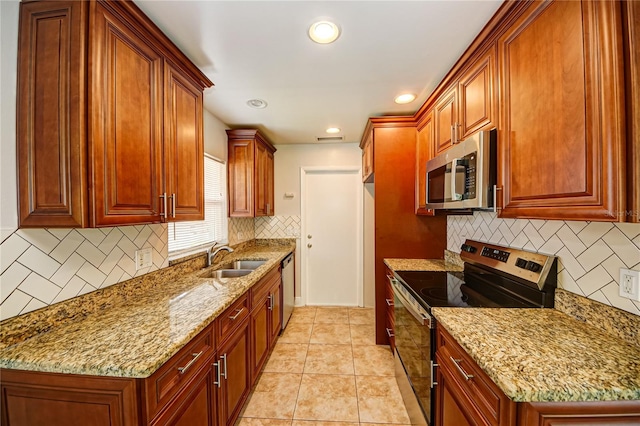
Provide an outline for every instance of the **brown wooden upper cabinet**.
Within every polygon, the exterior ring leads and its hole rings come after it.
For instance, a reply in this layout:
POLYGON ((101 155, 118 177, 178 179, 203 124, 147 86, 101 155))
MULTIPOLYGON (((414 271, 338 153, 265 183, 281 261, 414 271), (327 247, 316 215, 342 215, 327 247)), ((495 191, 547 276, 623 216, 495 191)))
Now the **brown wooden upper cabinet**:
POLYGON ((468 136, 480 130, 495 127, 494 118, 494 89, 495 47, 492 46, 471 60, 470 64, 462 73, 438 99, 433 109, 434 115, 434 155, 440 154, 453 145, 465 140, 468 136))
POLYGON ((229 217, 249 217, 274 216, 274 154, 276 149, 257 129, 236 129, 227 131, 228 139, 228 177, 229 217))
POLYGON ((621 11, 619 2, 532 2, 498 40, 500 94, 499 163, 498 184, 504 194, 500 217, 530 217, 556 219, 624 221, 626 168, 625 159, 624 77, 623 73, 621 11))
POLYGON ((363 183, 369 183, 373 182, 374 176, 374 157, 373 132, 370 132, 367 136, 362 147, 362 177, 363 183))
POLYGON ((195 220, 203 218, 203 152, 202 103, 203 89, 213 85, 131 1, 38 1, 21 3, 18 58, 17 151, 19 182, 19 227, 91 227, 160 222, 170 220, 195 220))
POLYGON ((417 126, 416 163, 416 214, 421 215, 431 216, 435 215, 435 210, 426 208, 426 162, 432 158, 432 153, 434 146, 434 110, 430 110, 424 114, 417 126))

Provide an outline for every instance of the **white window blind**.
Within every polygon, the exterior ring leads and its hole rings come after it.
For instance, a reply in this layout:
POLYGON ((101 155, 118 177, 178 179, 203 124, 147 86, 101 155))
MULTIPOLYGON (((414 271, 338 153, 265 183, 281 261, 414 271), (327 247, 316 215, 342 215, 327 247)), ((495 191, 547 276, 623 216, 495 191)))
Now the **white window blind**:
POLYGON ((205 219, 201 221, 173 222, 168 224, 168 250, 170 254, 181 253, 212 244, 216 241, 227 241, 225 187, 226 170, 224 164, 206 155, 204 161, 204 185, 205 219))

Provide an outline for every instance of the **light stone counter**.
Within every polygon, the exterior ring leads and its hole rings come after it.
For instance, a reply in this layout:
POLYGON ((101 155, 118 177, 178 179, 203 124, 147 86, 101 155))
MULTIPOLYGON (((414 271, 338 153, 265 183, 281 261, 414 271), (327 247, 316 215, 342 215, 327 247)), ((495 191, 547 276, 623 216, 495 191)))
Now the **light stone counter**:
POLYGON ((438 321, 457 341, 508 397, 517 402, 582 401, 595 401, 640 399, 640 347, 554 309, 450 308, 433 308, 432 312, 438 321))
POLYGON ((384 259, 384 263, 393 271, 444 271, 459 272, 463 270, 462 262, 457 254, 447 251, 445 254, 445 259, 384 259))
POLYGON ((202 270, 186 273, 167 272, 163 278, 147 279, 132 285, 113 286, 103 293, 89 294, 83 301, 82 311, 78 307, 78 302, 62 303, 46 312, 2 322, 2 344, 0 351, 0 368, 106 376, 143 378, 149 376, 194 337, 295 248, 295 242, 249 245, 227 255, 218 263, 224 263, 237 259, 268 259, 266 263, 247 276, 231 279, 198 278, 202 270), (34 335, 24 335, 29 325, 39 321, 48 325, 34 335), (109 302, 108 308, 86 306, 109 302), (62 313, 66 314, 64 320, 56 320, 62 313), (71 315, 64 310, 77 309, 71 315))

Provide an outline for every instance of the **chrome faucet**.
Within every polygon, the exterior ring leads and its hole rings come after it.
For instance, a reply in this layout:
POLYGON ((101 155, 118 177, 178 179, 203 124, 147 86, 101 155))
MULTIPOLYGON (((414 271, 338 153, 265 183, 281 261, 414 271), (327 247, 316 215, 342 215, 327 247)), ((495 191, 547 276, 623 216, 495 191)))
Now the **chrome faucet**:
POLYGON ((207 261, 206 266, 208 267, 212 265, 215 257, 220 251, 225 250, 230 253, 234 251, 231 247, 225 245, 217 248, 216 247, 217 244, 213 244, 215 245, 211 247, 207 250, 207 261))

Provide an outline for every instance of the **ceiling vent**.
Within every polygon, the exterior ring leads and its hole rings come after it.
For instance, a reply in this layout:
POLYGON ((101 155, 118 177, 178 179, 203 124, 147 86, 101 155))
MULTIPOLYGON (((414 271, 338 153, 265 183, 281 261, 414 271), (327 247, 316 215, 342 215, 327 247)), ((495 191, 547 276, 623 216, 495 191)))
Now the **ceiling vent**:
POLYGON ((316 138, 318 142, 340 142, 344 140, 344 137, 342 136, 329 136, 325 137, 318 137, 316 138))

